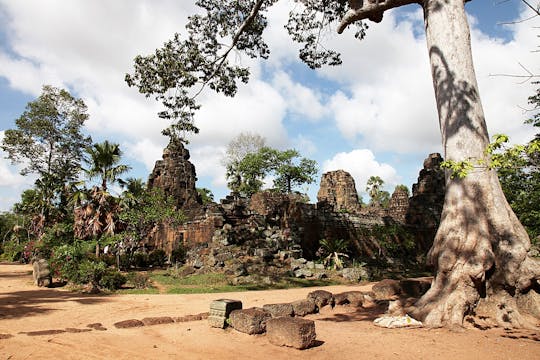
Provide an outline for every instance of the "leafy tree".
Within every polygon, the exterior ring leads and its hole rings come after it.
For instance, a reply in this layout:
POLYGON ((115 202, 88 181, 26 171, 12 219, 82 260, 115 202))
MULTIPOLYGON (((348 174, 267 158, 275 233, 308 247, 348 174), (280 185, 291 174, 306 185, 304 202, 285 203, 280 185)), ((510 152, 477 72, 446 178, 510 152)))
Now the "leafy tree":
POLYGON ((315 181, 315 176, 317 173, 317 165, 315 161, 305 158, 300 159, 296 164, 294 160, 300 156, 299 152, 293 149, 280 152, 275 151, 272 161, 273 167, 276 177, 274 181, 274 187, 282 192, 291 193, 294 187, 307 183, 310 184, 315 181))
POLYGON ((107 191, 107 183, 113 183, 118 181, 120 175, 128 171, 130 167, 119 163, 121 159, 122 153, 120 149, 119 144, 111 143, 107 140, 103 141, 105 142, 92 144, 92 147, 87 148, 87 153, 89 156, 88 162, 90 166, 86 171, 90 178, 99 178, 101 182, 101 188, 103 191, 107 191))
POLYGON ((35 174, 39 177, 35 184, 39 191, 34 195, 42 197, 41 203, 34 202, 44 223, 49 222, 51 213, 58 204, 65 205, 62 196, 66 184, 76 179, 81 169, 80 165, 83 158, 84 150, 91 142, 91 138, 82 134, 83 123, 88 119, 87 108, 83 101, 75 98, 65 90, 46 85, 37 99, 28 103, 24 112, 15 122, 17 128, 6 130, 5 135, 0 148, 7 153, 7 157, 15 164, 23 163, 24 167, 21 171, 21 175, 35 174))
POLYGON ((314 160, 303 158, 298 161, 294 161, 300 156, 297 150, 291 149, 283 151, 264 146, 256 152, 247 154, 236 166, 237 171, 235 179, 239 179, 236 188, 240 193, 246 196, 250 196, 261 190, 265 176, 274 176, 274 188, 285 193, 291 193, 294 187, 306 183, 312 183, 317 172, 316 163, 314 160))
MULTIPOLYGON (((527 294, 540 276, 540 264, 526 254, 530 244, 529 237, 505 199, 495 171, 476 171, 464 178, 448 177, 441 223, 427 259, 437 272, 430 290, 409 310, 411 314, 429 326, 461 326, 466 314, 481 311, 492 314, 504 326, 522 326, 525 322, 519 311, 516 299, 527 294)), ((290 13, 287 29, 294 40, 305 45, 300 51, 300 58, 314 69, 325 64, 336 65, 340 63, 339 55, 321 42, 323 31, 341 19, 337 29, 340 34, 350 25, 357 24, 356 37, 363 38, 366 27, 362 20, 381 21, 386 10, 415 3, 423 8, 428 48, 445 159, 458 162, 471 159, 489 161, 485 150, 490 143, 473 66, 470 44, 470 33, 463 0, 424 0, 344 1, 296 0, 303 6, 295 6, 290 13)), ((250 70, 231 63, 228 57, 233 50, 254 58, 267 58, 270 51, 261 36, 267 24, 265 13, 277 0, 231 1, 199 0, 196 4, 203 10, 189 18, 187 36, 184 40, 179 34, 150 56, 135 58, 135 74, 126 76, 128 85, 137 87, 141 93, 161 100, 166 109, 160 115, 175 120, 168 133, 196 129, 192 116, 199 107, 195 97, 206 87, 229 96, 236 94, 237 81, 247 82, 250 70)))
POLYGON ((384 181, 378 176, 372 176, 367 180, 366 190, 370 197, 370 204, 377 206, 387 207, 390 199, 390 195, 389 192, 382 190, 383 184, 384 186, 384 181))
POLYGON ((174 198, 165 196, 162 190, 158 188, 146 189, 137 198, 138 202, 122 209, 118 217, 125 226, 124 237, 132 240, 124 244, 128 250, 134 251, 139 247, 140 241, 146 239, 156 224, 164 224, 174 226, 179 225, 185 221, 183 213, 178 211, 175 206, 174 198))
POLYGON ((196 189, 201 198, 203 206, 204 205, 210 203, 214 201, 214 194, 209 189, 205 188, 198 188, 196 189))
POLYGON ((257 134, 247 133, 240 133, 238 136, 231 140, 227 146, 226 153, 223 162, 226 168, 226 176, 228 180, 228 186, 232 191, 239 192, 243 181, 240 166, 241 161, 249 154, 257 153, 260 149, 264 147, 266 142, 265 138, 257 134))

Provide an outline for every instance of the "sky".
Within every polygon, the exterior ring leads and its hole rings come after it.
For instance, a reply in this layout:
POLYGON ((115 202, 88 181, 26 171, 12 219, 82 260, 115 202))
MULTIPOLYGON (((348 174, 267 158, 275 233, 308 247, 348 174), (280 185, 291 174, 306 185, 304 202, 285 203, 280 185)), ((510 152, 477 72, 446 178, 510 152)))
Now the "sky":
MULTIPOLYGON (((298 46, 291 42, 284 28, 292 1, 280 0, 268 14, 269 26, 264 36, 272 51, 268 61, 238 59, 242 64, 251 66, 252 75, 248 85, 241 86, 235 99, 208 92, 201 94, 202 107, 194 119, 201 133, 190 137, 189 150, 197 172, 197 186, 211 189, 217 201, 228 194, 222 160, 228 143, 242 132, 251 132, 265 137, 268 145, 282 150, 296 148, 302 156, 318 161, 319 172, 315 183, 298 188, 315 202, 322 172, 341 169, 353 174, 358 192, 367 200, 365 189, 369 176, 381 176, 390 193, 398 183, 412 187, 427 155, 442 150, 421 9, 417 4, 386 12, 381 24, 369 23, 366 39, 357 41, 350 30, 341 35, 332 32, 325 35, 326 43, 342 53, 343 65, 312 71, 297 58, 298 46)), ((146 98, 124 82, 125 73, 132 73, 134 56, 151 54, 177 32, 183 34, 187 16, 196 10, 194 1, 152 0, 0 0, 0 138, 4 137, 4 131, 15 127, 15 121, 24 111, 26 104, 40 95, 43 84, 67 89, 86 103, 90 117, 83 130, 97 142, 107 140, 119 143, 124 155, 122 161, 133 169, 123 177, 147 178, 169 140, 160 133, 168 124, 156 115, 161 109, 160 102, 146 98)), ((490 135, 505 133, 517 144, 533 138, 534 130, 522 122, 529 116, 527 100, 537 86, 522 78, 505 75, 540 74, 537 48, 540 20, 516 21, 531 17, 532 13, 518 0, 474 0, 466 4, 471 30, 471 40, 476 73, 490 135)), ((20 198, 21 192, 32 187, 35 178, 18 174, 21 166, 11 164, 0 150, 0 211, 8 211, 20 198)))

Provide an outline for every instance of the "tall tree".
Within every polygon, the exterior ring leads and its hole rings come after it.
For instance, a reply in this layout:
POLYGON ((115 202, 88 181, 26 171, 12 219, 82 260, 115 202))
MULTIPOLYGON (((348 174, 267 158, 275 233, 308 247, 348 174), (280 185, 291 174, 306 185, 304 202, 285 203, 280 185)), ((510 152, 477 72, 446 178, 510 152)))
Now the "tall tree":
POLYGON ((370 205, 381 206, 386 207, 390 199, 390 195, 387 191, 381 190, 384 184, 384 180, 378 176, 371 176, 368 180, 366 186, 366 190, 370 198, 370 205))
MULTIPOLYGON (((440 226, 428 259, 435 267, 437 272, 430 290, 410 309, 413 315, 431 326, 461 326, 465 315, 482 311, 506 326, 521 326, 525 323, 520 314, 518 303, 520 297, 532 294, 540 276, 540 264, 528 256, 530 239, 505 199, 495 171, 476 171, 464 178, 447 176, 445 202, 440 226)), ((321 32, 340 19, 339 34, 350 24, 357 25, 356 37, 361 38, 365 35, 365 18, 380 23, 386 10, 409 4, 419 4, 424 12, 426 36, 445 158, 454 161, 473 159, 489 162, 485 153, 489 140, 473 66, 470 44, 470 33, 464 8, 465 0, 336 0, 332 1, 310 0, 296 0, 302 4, 291 11, 287 28, 294 40, 305 45, 300 51, 300 58, 314 69, 324 64, 337 65, 341 62, 339 55, 321 43, 321 32)), ((178 34, 153 55, 135 58, 135 74, 125 76, 129 85, 138 87, 139 91, 162 101, 166 109, 164 113, 180 128, 193 127, 193 113, 199 106, 195 97, 206 87, 229 96, 235 95, 238 80, 247 82, 249 70, 229 62, 228 55, 233 51, 241 51, 251 57, 267 58, 269 51, 261 35, 267 24, 265 13, 277 0, 228 1, 200 0, 196 2, 204 11, 190 18, 185 41, 178 34)))
POLYGON ((317 165, 315 161, 310 159, 304 158, 299 159, 299 161, 294 161, 300 156, 299 152, 293 149, 282 151, 274 151, 271 162, 276 178, 274 180, 274 187, 284 193, 291 193, 294 187, 306 184, 312 184, 315 180, 315 176, 317 173, 317 165))
POLYGON ((118 144, 109 142, 107 139, 104 142, 93 144, 93 146, 88 148, 87 152, 89 156, 88 162, 90 166, 86 171, 90 178, 99 178, 101 182, 101 188, 103 191, 107 191, 107 184, 117 182, 120 175, 128 171, 130 167, 120 163, 122 153, 118 144))
POLYGON ((247 132, 243 132, 231 140, 227 146, 225 155, 222 161, 226 168, 226 177, 228 181, 228 186, 232 191, 239 192, 243 182, 240 166, 241 161, 249 154, 257 153, 260 149, 264 147, 266 142, 265 138, 257 134, 247 132))
POLYGON ((46 85, 37 99, 28 103, 24 112, 15 122, 17 128, 6 130, 5 135, 0 148, 8 154, 8 158, 15 164, 24 164, 21 175, 36 174, 38 178, 36 185, 43 200, 40 212, 43 217, 48 218, 56 202, 61 200, 60 197, 67 183, 76 179, 81 169, 81 163, 85 148, 91 144, 91 138, 83 134, 82 130, 84 123, 88 118, 87 107, 81 99, 74 98, 70 93, 65 90, 46 85))

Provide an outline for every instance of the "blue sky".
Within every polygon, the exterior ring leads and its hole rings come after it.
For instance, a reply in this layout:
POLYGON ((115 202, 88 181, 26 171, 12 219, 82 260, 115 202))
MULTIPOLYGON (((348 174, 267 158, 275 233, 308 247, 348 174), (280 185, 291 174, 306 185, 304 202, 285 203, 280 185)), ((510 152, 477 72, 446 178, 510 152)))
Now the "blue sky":
MULTIPOLYGON (((227 143, 241 132, 257 133, 265 137, 269 145, 280 149, 297 148, 304 156, 317 160, 321 172, 339 169, 348 170, 354 177, 361 194, 370 175, 382 176, 390 192, 398 184, 412 185, 416 180, 424 158, 430 153, 441 151, 439 131, 420 8, 415 5, 387 13, 382 24, 371 23, 366 39, 359 43, 348 32, 343 35, 328 33, 326 42, 342 52, 344 65, 312 72, 297 59, 297 46, 291 43, 283 29, 290 6, 290 0, 281 0, 269 14, 270 26, 265 37, 272 51, 269 61, 263 62, 240 58, 241 63, 252 66, 252 78, 249 85, 242 87, 234 100, 207 92, 201 98, 203 107, 195 119, 201 134, 192 137, 188 147, 197 170, 199 187, 208 187, 220 199, 228 193, 221 161, 227 143)), ((124 153, 124 162, 133 167, 128 176, 146 180, 167 141, 160 132, 167 124, 156 116, 161 104, 139 94, 124 83, 124 75, 132 70, 133 58, 139 54, 149 54, 177 32, 182 32, 187 16, 194 8, 193 2, 166 0, 97 0, 93 1, 77 0, 0 0, 0 134, 14 126, 14 120, 22 113, 27 102, 37 98, 44 84, 66 88, 88 105, 90 118, 84 129, 96 141, 108 140, 120 143, 124 153)), ((534 131, 521 123, 526 116, 527 98, 536 87, 512 77, 495 76, 491 74, 523 74, 522 65, 534 73, 540 73, 538 54, 533 52, 538 45, 539 19, 507 25, 513 21, 531 15, 519 0, 474 0, 465 5, 470 17, 475 67, 490 134, 507 133, 516 143, 531 139, 534 131)), ((8 210, 24 190, 32 186, 33 178, 18 175, 19 168, 0 156, 0 211, 8 210)), ((316 183, 302 189, 315 201, 320 178, 316 183)))

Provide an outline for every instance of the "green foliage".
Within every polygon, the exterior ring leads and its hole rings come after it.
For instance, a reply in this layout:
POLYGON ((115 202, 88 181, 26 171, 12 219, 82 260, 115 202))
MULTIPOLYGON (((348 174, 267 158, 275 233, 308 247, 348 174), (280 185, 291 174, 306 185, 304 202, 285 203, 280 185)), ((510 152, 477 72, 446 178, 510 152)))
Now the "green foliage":
POLYGON ((126 165, 120 164, 122 153, 118 144, 105 140, 104 142, 94 144, 86 149, 86 151, 89 157, 87 160, 89 167, 86 172, 90 179, 98 177, 101 181, 101 189, 106 192, 107 188, 107 183, 113 183, 118 181, 120 175, 128 171, 130 167, 126 165))
POLYGON ((150 266, 157 267, 162 267, 165 263, 167 259, 166 258, 166 254, 164 250, 160 249, 155 249, 157 250, 154 250, 148 254, 148 263, 150 266))
POLYGON ((214 201, 214 196, 210 189, 204 188, 196 188, 197 192, 201 198, 203 206, 210 203, 214 201))
POLYGON ((451 171, 451 175, 450 175, 452 179, 457 178, 462 179, 466 177, 474 168, 474 163, 470 160, 456 161, 450 160, 446 160, 440 163, 441 168, 448 169, 451 171))
MULTIPOLYGON (((177 226, 181 224, 185 221, 185 217, 181 211, 176 210, 174 198, 165 196, 162 190, 158 188, 153 188, 148 190, 144 190, 140 196, 136 200, 131 202, 124 207, 119 214, 119 218, 125 226, 124 234, 130 236, 137 242, 146 238, 155 224, 161 223, 165 223, 173 226, 177 226)), ((124 197, 127 195, 124 192, 124 197)))
POLYGON ((390 198, 390 194, 386 191, 382 190, 383 184, 384 186, 384 181, 378 176, 372 176, 367 180, 366 190, 370 197, 370 204, 372 205, 381 206, 385 208, 388 207, 389 202, 390 198))
MULTIPOLYGON (((42 218, 40 222, 40 230, 52 221, 55 216, 59 216, 58 209, 65 207, 68 195, 66 185, 78 177, 85 147, 91 143, 91 138, 83 135, 82 130, 84 123, 88 118, 86 106, 81 99, 75 99, 65 90, 44 85, 41 95, 35 100, 28 103, 25 112, 15 121, 17 129, 9 129, 5 131, 5 136, 0 147, 6 153, 13 164, 24 164, 21 175, 26 175, 32 173, 38 176, 35 190, 24 199, 19 211, 24 207, 24 213, 35 215, 39 214, 42 218)), ((42 232, 38 231, 36 235, 40 236, 42 232)))
MULTIPOLYGON (((177 33, 152 55, 135 57, 134 73, 126 75, 125 79, 128 85, 137 87, 139 91, 147 97, 151 96, 162 102, 165 109, 158 114, 162 118, 174 120, 171 126, 162 132, 166 135, 185 141, 185 132, 199 132, 193 121, 194 113, 201 107, 196 98, 206 87, 218 93, 222 93, 227 96, 234 96, 237 91, 237 83, 248 83, 250 73, 248 68, 236 64, 232 60, 239 59, 243 56, 266 59, 269 55, 269 49, 263 38, 263 32, 267 26, 266 13, 278 0, 239 1, 235 0, 200 0, 195 3, 200 8, 197 13, 189 17, 184 37, 177 33), (235 57, 228 59, 232 53, 235 57)), ((300 4, 292 8, 286 28, 294 41, 305 45, 300 51, 300 58, 312 68, 318 68, 325 64, 336 65, 341 63, 338 53, 329 49, 328 44, 322 44, 330 25, 339 21, 346 13, 348 6, 345 1, 328 1, 302 0, 300 4)), ((361 22, 357 22, 356 38, 362 38, 367 27, 361 22)))
POLYGON ((19 242, 13 241, 5 241, 2 246, 2 253, 0 256, 1 259, 7 261, 18 261, 22 259, 22 257, 26 243, 19 242))
POLYGON ((172 251, 171 256, 171 263, 175 264, 176 263, 184 263, 186 258, 186 250, 184 246, 180 245, 172 251))
POLYGON ((151 280, 147 274, 142 272, 133 272, 129 273, 127 278, 130 283, 132 284, 135 289, 145 289, 149 287, 150 287, 151 280))
POLYGON ((344 266, 342 258, 347 258, 350 256, 347 254, 349 245, 349 241, 342 239, 337 239, 331 238, 329 239, 324 239, 320 240, 321 249, 320 250, 322 256, 325 256, 323 261, 326 267, 332 265, 335 270, 342 269, 344 266))
POLYGON ((316 161, 304 158, 297 160, 300 155, 296 150, 292 149, 281 151, 266 146, 261 148, 256 152, 247 153, 234 167, 229 167, 227 173, 229 185, 235 186, 231 189, 240 193, 248 197, 261 190, 263 185, 263 181, 266 176, 274 176, 274 188, 280 192, 291 193, 294 187, 307 183, 312 183, 317 172, 316 161))

